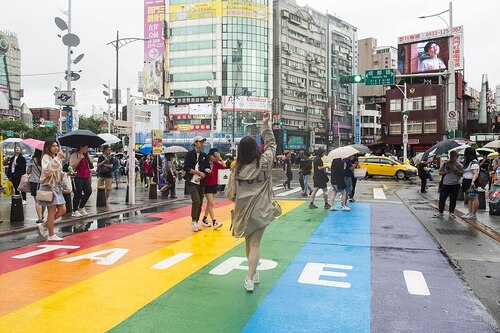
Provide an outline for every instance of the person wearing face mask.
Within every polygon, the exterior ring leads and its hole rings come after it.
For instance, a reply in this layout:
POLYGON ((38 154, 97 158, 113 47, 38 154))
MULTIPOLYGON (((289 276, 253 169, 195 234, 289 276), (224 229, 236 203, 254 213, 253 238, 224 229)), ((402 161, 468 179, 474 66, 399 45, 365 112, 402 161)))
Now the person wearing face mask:
POLYGON ((17 189, 20 183, 22 175, 26 174, 26 160, 22 154, 21 146, 16 145, 14 151, 14 156, 11 157, 8 163, 7 176, 12 183, 15 190, 15 194, 21 194, 23 199, 23 204, 25 205, 27 204, 26 199, 26 192, 19 192, 17 189))
POLYGON ((463 167, 457 160, 458 158, 458 151, 450 151, 450 159, 441 165, 439 172, 441 178, 439 188, 439 212, 432 217, 443 218, 443 215, 447 198, 450 197, 449 210, 449 218, 454 219, 455 217, 454 212, 461 184, 461 179, 464 172, 463 167))

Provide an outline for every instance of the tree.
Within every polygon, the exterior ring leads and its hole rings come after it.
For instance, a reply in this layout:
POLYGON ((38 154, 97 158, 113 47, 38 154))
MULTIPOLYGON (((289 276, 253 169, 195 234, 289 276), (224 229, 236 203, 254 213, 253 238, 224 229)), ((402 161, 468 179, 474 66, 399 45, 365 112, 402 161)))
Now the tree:
POLYGON ((29 130, 29 128, 24 122, 20 120, 15 120, 7 119, 3 118, 5 119, 0 119, 0 130, 5 131, 10 130, 14 132, 16 137, 20 137, 22 132, 23 133, 29 130))
POLYGON ((36 127, 32 129, 29 129, 25 134, 25 138, 31 138, 41 140, 45 140, 48 138, 56 138, 57 128, 55 127, 36 127))
POLYGON ((79 126, 78 124, 79 129, 84 129, 89 130, 97 134, 102 133, 101 122, 102 121, 93 117, 92 116, 88 117, 81 115, 79 117, 79 126))

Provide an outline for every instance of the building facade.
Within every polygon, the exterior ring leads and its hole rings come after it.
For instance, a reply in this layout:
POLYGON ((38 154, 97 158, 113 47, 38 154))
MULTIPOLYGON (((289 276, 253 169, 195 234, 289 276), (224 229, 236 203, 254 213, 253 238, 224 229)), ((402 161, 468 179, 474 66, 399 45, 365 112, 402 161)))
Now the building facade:
POLYGON ((16 34, 8 31, 0 31, 0 117, 8 117, 17 119, 21 119, 21 98, 23 93, 21 87, 21 52, 16 34))
POLYGON ((165 43, 166 97, 176 102, 168 108, 173 130, 187 136, 193 136, 198 132, 205 136, 211 128, 212 96, 214 100, 215 130, 218 136, 226 137, 228 141, 252 131, 257 132, 259 113, 270 110, 272 97, 273 60, 272 47, 272 6, 268 4, 268 0, 228 1, 201 1, 171 0, 166 2, 166 16, 169 21, 168 32, 165 43))

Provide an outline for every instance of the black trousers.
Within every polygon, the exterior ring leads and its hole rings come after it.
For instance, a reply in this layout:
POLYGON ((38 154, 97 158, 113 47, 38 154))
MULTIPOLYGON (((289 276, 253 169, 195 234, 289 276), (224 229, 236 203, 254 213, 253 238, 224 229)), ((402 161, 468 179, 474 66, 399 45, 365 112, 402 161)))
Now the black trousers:
POLYGON ((427 178, 423 179, 425 178, 420 178, 421 182, 421 192, 424 193, 426 192, 427 178))
POLYGON ((204 195, 205 195, 205 186, 203 185, 198 185, 194 184, 189 181, 187 181, 187 189, 189 194, 190 194, 192 201, 192 206, 191 213, 192 221, 198 221, 201 213, 204 195))
POLYGON ((450 213, 454 213, 459 192, 461 184, 451 185, 445 185, 443 184, 440 192, 439 199, 439 212, 442 213, 444 212, 446 201, 449 195, 450 198, 449 211, 450 213))
POLYGON ((288 172, 286 175, 287 179, 284 183, 284 188, 290 188, 291 181, 293 178, 293 174, 292 172, 288 172))
POLYGON ((72 208, 74 212, 75 211, 81 208, 84 208, 86 204, 92 193, 91 180, 90 178, 81 178, 75 177, 74 180, 75 187, 74 191, 73 204, 72 208))
POLYGON ((357 178, 353 177, 352 178, 352 187, 351 192, 349 198, 354 198, 357 181, 357 178))

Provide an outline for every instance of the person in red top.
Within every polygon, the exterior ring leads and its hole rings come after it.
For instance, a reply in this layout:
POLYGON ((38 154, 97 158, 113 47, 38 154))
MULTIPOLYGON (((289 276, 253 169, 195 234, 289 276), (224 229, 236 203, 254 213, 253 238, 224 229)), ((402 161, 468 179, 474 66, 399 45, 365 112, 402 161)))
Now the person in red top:
POLYGON ((154 169, 153 163, 151 155, 147 155, 146 159, 143 164, 142 168, 146 178, 146 183, 145 187, 148 188, 151 183, 152 177, 153 177, 154 169))
POLYGON ((88 214, 84 208, 92 193, 91 178, 91 171, 90 169, 91 163, 88 156, 88 145, 84 145, 79 147, 77 151, 71 154, 69 163, 75 172, 74 183, 74 193, 72 209, 72 217, 80 217, 88 214))
POLYGON ((216 221, 214 210, 214 202, 215 196, 218 191, 218 170, 226 168, 225 164, 219 154, 217 149, 211 148, 209 151, 208 156, 210 165, 210 169, 206 169, 207 175, 205 179, 205 195, 207 199, 207 204, 205 210, 204 216, 202 222, 203 225, 210 226, 210 224, 207 219, 208 213, 212 219, 212 225, 215 231, 216 230, 223 226, 223 222, 216 221))

